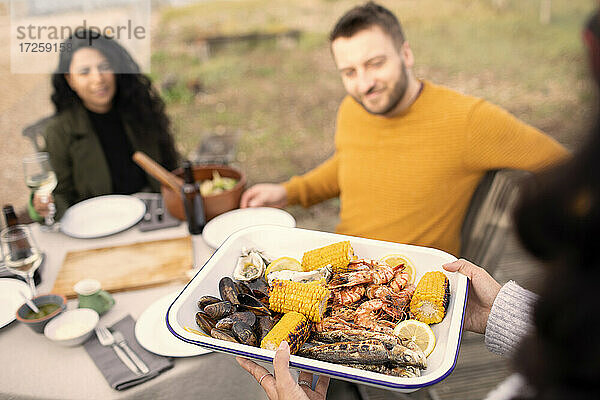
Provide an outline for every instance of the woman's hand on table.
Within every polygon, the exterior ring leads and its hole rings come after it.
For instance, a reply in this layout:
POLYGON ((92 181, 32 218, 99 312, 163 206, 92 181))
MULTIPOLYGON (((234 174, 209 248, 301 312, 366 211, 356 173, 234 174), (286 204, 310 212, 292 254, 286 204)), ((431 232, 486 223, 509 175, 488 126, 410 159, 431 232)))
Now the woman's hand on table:
POLYGON ((313 374, 301 370, 298 380, 303 385, 299 385, 292 376, 289 370, 290 349, 288 343, 283 341, 277 350, 273 361, 275 376, 271 375, 268 370, 250 360, 239 357, 236 357, 237 362, 257 380, 262 387, 270 400, 325 400, 329 383, 329 377, 320 376, 318 380, 314 392, 309 385, 313 382, 313 374))
POLYGON ((493 303, 501 288, 501 286, 489 273, 482 268, 464 259, 460 259, 451 263, 445 264, 442 267, 446 270, 452 272, 458 272, 468 277, 470 281, 470 290, 469 290, 466 310, 465 327, 466 330, 483 334, 486 328, 488 319, 493 303))
POLYGON ((35 210, 39 215, 43 217, 47 217, 50 211, 49 204, 54 202, 53 196, 51 194, 47 195, 40 195, 34 192, 33 199, 33 206, 35 210))

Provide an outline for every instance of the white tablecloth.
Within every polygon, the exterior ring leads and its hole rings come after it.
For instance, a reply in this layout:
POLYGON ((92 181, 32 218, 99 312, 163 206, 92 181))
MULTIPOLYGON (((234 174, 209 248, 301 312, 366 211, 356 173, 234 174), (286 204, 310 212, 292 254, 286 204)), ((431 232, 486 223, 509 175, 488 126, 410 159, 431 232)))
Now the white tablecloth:
MULTIPOLYGON (((240 367, 232 356, 215 353, 194 357, 175 359, 175 367, 152 380, 124 391, 112 390, 82 346, 69 348, 56 345, 42 335, 35 333, 29 328, 16 321, 0 330, 0 399, 164 399, 265 399, 264 393, 254 380, 240 367)), ((41 232, 37 224, 32 224, 32 232, 38 245, 46 254, 41 284, 38 288, 38 293, 46 293, 51 290, 66 253, 70 251, 186 236, 187 228, 184 223, 178 227, 142 233, 135 227, 113 236, 96 239, 73 239, 61 233, 41 232)), ((110 325, 130 313, 135 320, 151 304, 165 295, 181 288, 180 284, 114 294, 116 305, 99 320, 101 324, 110 325)), ((212 253, 200 237, 193 239, 197 265, 202 265, 212 253)), ((70 300, 67 309, 77 308, 77 300, 70 300)))

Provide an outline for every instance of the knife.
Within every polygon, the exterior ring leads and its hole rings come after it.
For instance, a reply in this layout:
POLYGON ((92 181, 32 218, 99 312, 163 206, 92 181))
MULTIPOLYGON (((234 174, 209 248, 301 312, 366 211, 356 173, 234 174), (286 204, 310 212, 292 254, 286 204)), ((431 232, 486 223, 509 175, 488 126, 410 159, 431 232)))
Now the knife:
POLYGON ((113 334, 115 341, 119 347, 123 349, 129 357, 135 364, 136 366, 142 374, 146 374, 150 371, 148 367, 140 358, 129 346, 126 341, 123 335, 120 331, 114 331, 113 334))
POLYGON ((141 375, 141 373, 131 359, 127 355, 122 348, 117 345, 114 337, 106 327, 98 327, 94 330, 99 341, 102 346, 110 346, 121 361, 127 368, 137 375, 141 375))

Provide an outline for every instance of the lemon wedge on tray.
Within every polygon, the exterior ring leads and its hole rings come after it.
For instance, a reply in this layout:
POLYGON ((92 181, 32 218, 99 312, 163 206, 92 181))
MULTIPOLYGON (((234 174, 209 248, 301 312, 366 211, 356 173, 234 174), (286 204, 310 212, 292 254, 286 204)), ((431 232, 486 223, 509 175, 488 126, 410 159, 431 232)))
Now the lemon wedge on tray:
POLYGON ((302 272, 303 270, 300 262, 294 258, 288 257, 280 257, 271 262, 267 267, 265 271, 265 278, 272 272, 283 270, 287 270, 296 271, 302 272))
POLYGON ((399 322, 394 330, 394 334, 399 337, 411 340, 418 345, 424 353, 426 357, 429 356, 434 349, 436 344, 436 338, 430 326, 420 321, 412 319, 399 322))
POLYGON ((405 266, 404 272, 408 273, 410 276, 408 283, 414 283, 416 274, 415 266, 404 256, 400 254, 389 254, 380 258, 378 262, 384 262, 390 266, 393 267, 403 263, 405 266))

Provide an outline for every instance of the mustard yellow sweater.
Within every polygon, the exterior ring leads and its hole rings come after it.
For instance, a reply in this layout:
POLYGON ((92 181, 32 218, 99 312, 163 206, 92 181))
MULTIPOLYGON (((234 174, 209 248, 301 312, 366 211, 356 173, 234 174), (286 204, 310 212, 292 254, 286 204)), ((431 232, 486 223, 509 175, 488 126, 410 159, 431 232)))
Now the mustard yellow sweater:
POLYGON ((338 112, 334 155, 319 166, 303 175, 294 177, 284 183, 290 204, 299 203, 306 207, 336 196, 340 197, 340 222, 336 229, 339 233, 369 238, 434 247, 458 256, 460 251, 460 229, 473 192, 484 173, 489 169, 507 168, 533 171, 538 170, 567 157, 569 153, 558 142, 519 120, 500 108, 478 98, 463 95, 443 87, 425 81, 421 94, 406 112, 393 118, 386 118, 369 114, 351 96, 344 99, 338 112))

